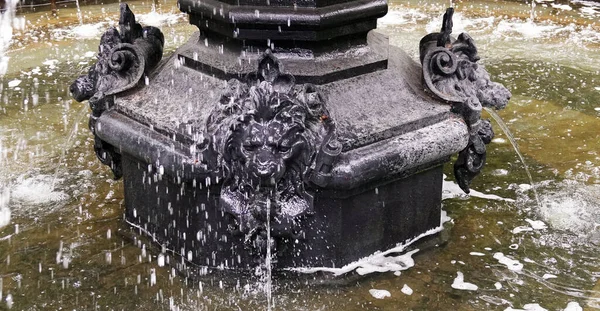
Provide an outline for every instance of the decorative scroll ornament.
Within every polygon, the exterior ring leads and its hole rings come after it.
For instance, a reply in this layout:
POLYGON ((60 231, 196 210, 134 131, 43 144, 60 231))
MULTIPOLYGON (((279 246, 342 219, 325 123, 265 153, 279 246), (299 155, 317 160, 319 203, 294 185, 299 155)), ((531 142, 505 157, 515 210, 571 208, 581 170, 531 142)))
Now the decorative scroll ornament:
POLYGON ((469 186, 474 177, 479 174, 486 162, 486 150, 485 145, 491 141, 494 134, 489 120, 480 120, 482 107, 488 107, 496 109, 504 109, 512 95, 503 85, 491 81, 488 72, 476 63, 480 59, 473 40, 467 33, 461 33, 456 40, 451 36, 453 8, 448 8, 444 15, 442 28, 440 32, 426 35, 420 42, 420 57, 423 69, 423 80, 427 90, 439 98, 453 104, 452 110, 462 115, 470 129, 470 139, 467 147, 460 152, 454 167, 455 176, 459 185, 466 193, 470 192, 469 186))
POLYGON ((268 50, 259 63, 257 71, 246 76, 245 81, 229 80, 227 89, 207 120, 207 132, 212 138, 212 147, 216 152, 223 179, 220 197, 220 207, 235 218, 237 223, 236 231, 245 234, 247 243, 260 253, 266 251, 266 236, 268 223, 273 237, 296 239, 302 235, 302 220, 313 212, 313 196, 310 190, 312 179, 317 184, 327 182, 328 166, 341 151, 341 145, 336 140, 334 123, 329 116, 323 97, 313 85, 307 84, 302 87, 296 87, 294 76, 282 73, 282 65, 268 50))
MULTIPOLYGON (((114 95, 136 87, 142 79, 146 75, 156 66, 162 57, 164 41, 164 36, 158 28, 152 27, 143 27, 135 21, 135 16, 126 4, 122 3, 120 7, 119 31, 115 28, 111 28, 102 35, 97 56, 97 62, 89 69, 88 73, 77 78, 70 87, 70 91, 75 100, 80 101, 89 100, 89 104, 92 110, 89 123, 90 130, 95 134, 96 126, 96 121, 104 111, 112 107, 114 95)), ((114 147, 95 136, 94 150, 98 158, 102 163, 110 166, 116 179, 122 176, 120 155, 115 151, 114 147)))

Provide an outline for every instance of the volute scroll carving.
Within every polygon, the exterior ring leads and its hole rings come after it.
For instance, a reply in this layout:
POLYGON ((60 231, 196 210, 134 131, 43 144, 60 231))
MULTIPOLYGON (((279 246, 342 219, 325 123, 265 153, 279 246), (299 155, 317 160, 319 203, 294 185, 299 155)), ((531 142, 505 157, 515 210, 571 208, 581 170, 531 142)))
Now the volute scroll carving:
POLYGON ((92 112, 90 116, 89 125, 90 129, 95 136, 94 150, 98 158, 102 163, 110 166, 116 180, 122 176, 120 156, 111 145, 103 141, 95 134, 96 122, 103 112, 109 109, 113 106, 114 95, 118 94, 138 86, 162 58, 164 41, 164 37, 161 31, 155 27, 143 27, 135 21, 135 16, 126 4, 122 2, 120 9, 119 30, 111 28, 102 35, 97 56, 97 62, 92 65, 87 74, 81 76, 74 81, 70 87, 70 91, 74 99, 80 102, 88 99, 92 112))
POLYGON ((470 135, 469 142, 466 148, 460 152, 457 160, 454 165, 454 172, 458 183, 462 190, 469 194, 469 187, 474 177, 478 175, 486 162, 486 145, 492 140, 494 135, 491 123, 487 120, 481 120, 481 112, 484 106, 497 110, 505 108, 511 96, 510 92, 501 84, 491 81, 489 74, 484 68, 477 63, 480 59, 473 39, 467 33, 461 33, 456 39, 451 36, 453 24, 452 22, 453 8, 448 8, 443 18, 443 24, 440 32, 428 34, 420 42, 420 57, 422 65, 423 81, 426 90, 438 98, 451 104, 453 111, 461 115, 469 128, 470 135))

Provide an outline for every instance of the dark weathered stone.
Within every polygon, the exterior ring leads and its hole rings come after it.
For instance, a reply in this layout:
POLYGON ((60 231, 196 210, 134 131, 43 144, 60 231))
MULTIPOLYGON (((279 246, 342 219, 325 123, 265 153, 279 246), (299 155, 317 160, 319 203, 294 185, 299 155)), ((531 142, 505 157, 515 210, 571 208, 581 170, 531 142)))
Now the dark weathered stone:
POLYGON ((284 41, 321 41, 339 37, 365 33, 376 28, 376 19, 387 14, 387 2, 383 0, 331 0, 327 1, 311 0, 302 1, 280 0, 274 0, 272 4, 269 0, 260 3, 250 0, 243 0, 238 3, 228 3, 231 1, 207 0, 179 0, 179 6, 182 11, 190 15, 190 23, 196 25, 202 31, 217 34, 238 40, 252 40, 265 41, 269 40, 284 41))
MULTIPOLYGON (((164 38, 162 32, 156 27, 143 27, 135 21, 135 16, 124 2, 120 7, 119 33, 116 28, 111 28, 102 35, 96 62, 90 69, 87 75, 80 76, 70 87, 70 91, 75 100, 79 101, 88 100, 92 111, 89 123, 90 130, 94 133, 96 132, 96 121, 104 111, 111 108, 113 104, 113 96, 117 94, 133 88, 139 84, 143 76, 151 71, 155 67, 162 57, 164 38)), ((94 150, 99 160, 104 164, 110 166, 116 180, 122 176, 120 154, 110 145, 95 136, 94 150)))
MULTIPOLYGON (((440 207, 442 179, 442 164, 447 158, 443 159, 417 174, 391 177, 377 185, 349 191, 318 190, 314 197, 314 213, 302 219, 304 230, 296 237, 275 234, 274 269, 316 266, 339 267, 383 249, 387 249, 427 231, 440 227, 440 207)), ((243 234, 231 229, 237 226, 235 218, 223 210, 216 208, 219 204, 219 185, 207 185, 203 182, 182 182, 168 175, 162 175, 153 169, 150 173, 147 164, 125 155, 123 162, 126 214, 127 222, 140 228, 156 242, 186 259, 185 265, 191 267, 202 266, 231 269, 250 269, 265 262, 255 247, 248 247, 243 234)))
POLYGON ((480 121, 482 107, 488 107, 496 109, 503 109, 512 95, 503 85, 491 81, 489 75, 485 69, 476 63, 479 59, 473 39, 467 33, 461 33, 457 39, 451 38, 453 9, 449 8, 444 15, 442 28, 440 32, 427 35, 420 41, 420 57, 423 67, 423 79, 428 91, 432 92, 435 96, 452 104, 454 111, 462 115, 469 128, 470 134, 469 144, 460 154, 454 165, 454 172, 458 183, 462 190, 469 194, 469 186, 474 177, 478 175, 485 164, 486 158, 486 145, 492 140, 494 134, 489 121, 480 121))
MULTIPOLYGON (((425 70, 399 49, 388 45, 386 36, 368 31, 376 27, 376 18, 386 13, 388 5, 380 1, 305 0, 297 3, 285 0, 261 3, 257 0, 223 1, 180 0, 180 7, 201 30, 170 57, 156 65, 152 52, 142 58, 153 65, 148 67, 126 60, 127 71, 96 74, 98 65, 73 85, 76 100, 98 97, 104 100, 90 100, 93 110, 93 130, 106 162, 122 161, 125 191, 126 220, 161 244, 186 258, 188 264, 216 267, 250 268, 262 262, 268 250, 275 255, 276 268, 311 266, 339 266, 440 227, 442 164, 460 150, 457 175, 467 185, 485 161, 485 145, 494 136, 489 123, 480 120, 482 104, 501 107, 494 84, 483 82, 490 77, 476 65, 476 51, 468 36, 451 39, 451 18, 447 18, 441 34, 431 34, 421 47, 425 70), (469 81, 474 87, 446 98, 434 99, 424 91, 422 82, 426 71, 425 79, 436 77, 426 85, 440 88, 469 81), (450 56, 461 61, 460 73, 445 77, 445 56, 436 56, 439 48, 447 49, 450 56), (151 87, 145 87, 136 76, 142 71, 151 87)), ((109 38, 137 42, 143 30, 128 11, 122 12, 120 34, 113 29, 102 44, 113 44, 109 38)), ((157 48, 151 38, 148 53, 157 48)))
MULTIPOLYGON (((316 265, 337 266, 370 254, 379 248, 388 247, 440 226, 438 194, 441 186, 441 164, 467 144, 467 126, 449 111, 449 106, 427 100, 427 95, 419 88, 420 72, 418 65, 405 54, 394 48, 388 69, 316 86, 308 84, 291 89, 293 77, 279 72, 279 61, 267 56, 270 72, 260 78, 255 73, 246 78, 227 82, 212 78, 177 62, 177 53, 159 68, 153 79, 177 79, 174 85, 159 84, 119 98, 115 103, 114 109, 101 117, 99 135, 131 159, 130 167, 125 169, 125 195, 129 221, 144 228, 158 240, 178 250, 182 247, 192 253, 193 263, 212 266, 249 267, 265 252, 266 207, 269 206, 271 233, 278 267, 316 265), (264 192, 255 190, 262 182, 253 177, 249 166, 232 163, 234 156, 242 163, 253 156, 244 155, 243 135, 255 116, 243 117, 256 103, 251 100, 243 110, 237 105, 246 99, 252 87, 257 99, 264 98, 259 92, 296 103, 302 115, 308 105, 319 109, 311 121, 314 133, 302 139, 304 157, 312 160, 294 165, 292 199, 301 206, 300 213, 285 213, 275 207, 284 202, 276 192, 269 191, 270 177, 266 181, 264 192), (158 133, 155 120, 153 130, 141 124, 135 125, 120 112, 138 120, 138 113, 147 115, 146 120, 168 117, 175 121, 180 110, 183 118, 197 118, 197 126, 178 127, 164 126, 158 133), (175 226, 166 233, 160 231, 171 221, 171 209, 179 210, 179 215, 190 215, 197 207, 209 214, 208 219, 198 222, 195 218, 185 219, 186 226, 175 226), (199 247, 199 241, 181 241, 181 236, 193 237, 208 226, 216 233, 199 247), (169 98, 173 110, 157 114, 154 107, 165 106, 160 98, 169 98), (335 121, 339 143, 327 137, 332 130, 330 121, 335 121), (160 194, 147 194, 150 184, 161 193, 169 193, 169 199, 160 194), (386 212, 370 210, 373 202, 378 202, 386 212), (407 215, 429 215, 421 221, 407 215), (384 213, 370 220, 362 215, 384 213), (225 119, 222 111, 237 111, 225 119), (205 112, 185 113, 187 107, 205 112), (210 95, 216 85, 221 95, 210 95), (184 94, 188 101, 172 100, 184 94), (241 179, 251 186, 239 192, 243 184, 241 179), (203 98, 195 96, 193 92, 209 94, 203 98), (213 248, 217 245, 227 248, 227 252, 213 248), (205 85, 193 85, 195 81, 202 81, 205 85), (146 186, 140 184, 145 173, 146 186), (417 194, 432 190, 432 195, 417 194), (143 98, 157 98, 159 103, 143 98), (383 232, 397 232, 392 237, 383 232), (247 80, 261 82, 248 85, 247 80), (239 138, 232 134, 241 130, 239 138), (220 166, 214 158, 224 161, 220 166), (212 260, 213 251, 219 259, 212 260), (159 179, 157 171, 165 173, 159 179), (227 152, 228 140, 232 149, 227 152)), ((272 164, 282 151, 266 150, 265 156, 272 164)), ((258 75, 268 66, 257 59, 258 75)), ((262 147, 265 136, 257 134, 262 147)))
MULTIPOLYGON (((216 149, 218 168, 223 178, 220 194, 220 208, 236 218, 238 230, 246 236, 245 241, 257 245, 257 239, 266 240, 267 221, 271 225, 274 237, 282 236, 290 238, 302 235, 301 218, 313 213, 313 192, 307 188, 314 163, 323 148, 328 145, 337 145, 334 122, 329 116, 325 102, 314 85, 307 84, 297 90, 293 76, 282 72, 282 65, 268 50, 259 63, 257 71, 246 76, 244 83, 234 79, 228 82, 227 90, 222 96, 207 120, 207 135, 211 140, 209 149, 216 149)), ((212 153, 207 153, 204 158, 209 157, 212 153)))

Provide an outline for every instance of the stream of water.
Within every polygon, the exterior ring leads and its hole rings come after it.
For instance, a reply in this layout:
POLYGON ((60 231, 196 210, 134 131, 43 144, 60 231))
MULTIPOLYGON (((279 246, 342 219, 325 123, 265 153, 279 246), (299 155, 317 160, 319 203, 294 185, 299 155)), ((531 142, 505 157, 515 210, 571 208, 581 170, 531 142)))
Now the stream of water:
POLYGON ((541 205, 537 191, 534 186, 534 182, 529 168, 522 153, 521 152, 517 142, 506 124, 498 114, 492 109, 486 107, 485 110, 495 121, 511 144, 511 145, 518 156, 521 162, 529 180, 529 184, 532 186, 532 190, 538 207, 541 207, 541 205))
MULTIPOLYGON (((149 239, 127 239, 128 225, 124 223, 122 182, 113 180, 109 168, 99 163, 93 151, 93 138, 81 116, 87 103, 77 104, 69 98, 68 85, 93 63, 101 33, 118 22, 118 4, 90 5, 59 7, 56 18, 49 10, 18 13, 3 56, 9 58, 0 85, 0 310, 70 309, 121 310, 379 310, 578 310, 578 306, 591 310, 600 309, 600 97, 600 3, 592 1, 564 0, 538 2, 533 12, 531 2, 478 0, 465 2, 455 1, 454 36, 465 30, 475 39, 483 64, 495 80, 507 86, 514 96, 505 110, 497 112, 509 134, 496 130, 497 136, 487 148, 487 166, 473 182, 471 196, 463 195, 453 181, 451 164, 447 164, 443 206, 448 218, 441 233, 449 242, 425 251, 412 251, 393 262, 394 253, 377 259, 382 266, 395 263, 394 269, 357 278, 358 270, 336 279, 337 285, 319 285, 315 282, 281 276, 274 272, 267 286, 261 278, 206 276, 200 283, 177 274, 172 265, 182 259, 155 248, 149 239), (511 142, 519 145, 520 155, 515 154, 511 142)), ((378 22, 379 31, 389 36, 390 41, 418 59, 418 40, 428 32, 438 31, 448 1, 389 1, 389 13, 378 22)), ((130 1, 130 6, 142 24, 160 26, 165 36, 165 54, 171 53, 196 30, 178 10, 175 1, 158 1, 155 10, 150 2, 130 1)))

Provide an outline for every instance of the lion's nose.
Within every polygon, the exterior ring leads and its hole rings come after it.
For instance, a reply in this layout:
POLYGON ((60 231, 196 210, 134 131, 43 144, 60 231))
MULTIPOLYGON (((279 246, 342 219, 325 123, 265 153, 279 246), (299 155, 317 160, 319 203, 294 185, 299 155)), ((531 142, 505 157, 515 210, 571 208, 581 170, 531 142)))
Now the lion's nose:
POLYGON ((266 151, 261 151, 256 158, 256 173, 257 177, 265 178, 270 177, 275 173, 275 165, 272 159, 272 154, 266 151))

